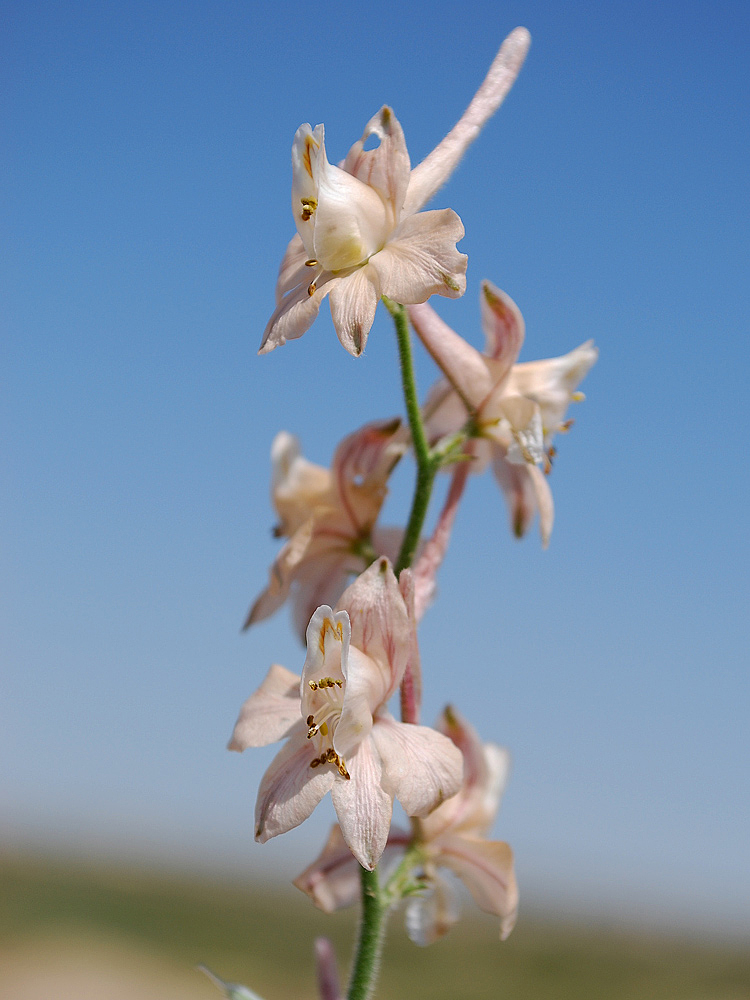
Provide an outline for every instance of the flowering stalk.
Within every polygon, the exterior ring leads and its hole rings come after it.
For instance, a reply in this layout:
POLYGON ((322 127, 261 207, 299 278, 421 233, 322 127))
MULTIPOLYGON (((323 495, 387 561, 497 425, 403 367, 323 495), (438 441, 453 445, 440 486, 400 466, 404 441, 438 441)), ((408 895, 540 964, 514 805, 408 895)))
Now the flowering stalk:
MULTIPOLYGON (((432 453, 427 440, 418 398, 411 348, 411 339, 405 307, 383 296, 383 301, 394 321, 398 343, 403 393, 417 467, 417 477, 410 515, 394 570, 397 577, 410 566, 414 558, 428 507, 435 477, 441 463, 440 458, 432 453)), ((377 869, 371 871, 361 868, 362 917, 357 948, 349 986, 348 1000, 366 1000, 372 993, 383 943, 387 916, 391 905, 395 905, 403 897, 404 891, 398 879, 391 879, 386 891, 379 888, 377 869)))
POLYGON ((399 554, 394 569, 397 576, 412 564, 428 507, 435 476, 440 466, 440 460, 430 450, 421 414, 417 393, 412 357, 410 332, 405 307, 383 296, 383 302, 393 318, 396 329, 403 391, 417 468, 417 479, 409 518, 399 554))

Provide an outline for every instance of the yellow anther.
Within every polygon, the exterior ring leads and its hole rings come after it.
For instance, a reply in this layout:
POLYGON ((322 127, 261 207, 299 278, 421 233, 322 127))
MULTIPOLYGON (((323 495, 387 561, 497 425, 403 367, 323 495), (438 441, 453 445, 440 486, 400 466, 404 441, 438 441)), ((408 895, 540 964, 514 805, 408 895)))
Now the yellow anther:
POLYGON ((305 261, 305 266, 309 267, 318 266, 319 262, 315 259, 309 259, 305 261))
POLYGON ((317 201, 313 198, 301 198, 302 211, 301 216, 302 221, 309 221, 317 207, 317 201))
POLYGON ((564 433, 568 432, 575 422, 574 418, 569 418, 559 425, 558 431, 564 433))
POLYGON ((317 288, 317 282, 313 280, 308 287, 307 292, 310 297, 314 294, 317 288))
POLYGON ((576 402, 581 402, 585 400, 585 394, 580 391, 576 391, 571 394, 571 401, 576 402))

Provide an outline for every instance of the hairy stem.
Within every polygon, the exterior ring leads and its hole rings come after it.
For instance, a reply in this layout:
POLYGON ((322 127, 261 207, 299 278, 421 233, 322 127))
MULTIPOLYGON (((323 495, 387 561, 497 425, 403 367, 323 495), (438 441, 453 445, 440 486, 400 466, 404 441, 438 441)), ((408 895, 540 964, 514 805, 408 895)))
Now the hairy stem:
POLYGON ((431 453, 420 411, 412 358, 411 337, 405 308, 384 296, 383 301, 394 320, 398 344, 403 392, 417 467, 417 477, 410 515, 394 570, 397 576, 412 563, 418 545, 439 463, 431 453))
POLYGON ((371 872, 361 868, 362 915, 357 948, 347 996, 348 1000, 367 1000, 372 996, 383 943, 388 906, 384 900, 379 887, 377 869, 371 872))

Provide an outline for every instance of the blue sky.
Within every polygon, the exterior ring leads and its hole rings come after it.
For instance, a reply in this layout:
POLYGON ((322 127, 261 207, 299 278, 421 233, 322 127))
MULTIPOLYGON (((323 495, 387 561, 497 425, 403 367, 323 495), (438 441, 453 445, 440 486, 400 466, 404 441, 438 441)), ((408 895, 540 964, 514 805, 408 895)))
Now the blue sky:
MULTIPOLYGON (((453 207, 465 222, 470 284, 463 300, 437 304, 443 318, 479 346, 478 283, 486 276, 513 296, 527 319, 523 361, 560 354, 593 336, 602 352, 551 476, 558 520, 547 553, 533 532, 519 544, 510 537, 502 499, 489 477, 472 479, 440 582, 440 599, 421 631, 428 721, 450 699, 486 737, 511 747, 515 770, 495 832, 514 845, 524 899, 589 912, 732 929, 749 915, 747 474, 749 9, 743 4, 415 4, 406 13, 398 4, 101 4, 4 4, 3 169, 2 370, 5 699, 0 714, 5 841, 185 858, 259 874, 308 862, 332 818, 326 806, 300 831, 260 848, 251 841, 255 788, 272 751, 234 756, 223 750, 238 709, 274 660, 299 670, 303 659, 284 612, 244 636, 238 629, 277 549, 268 495, 270 442, 281 427, 299 435, 306 456, 327 465, 339 438, 364 421, 401 412, 393 332, 380 312, 363 357, 354 361, 338 345, 326 306, 304 339, 256 358, 282 251, 293 230, 289 204, 291 139, 300 122, 325 123, 329 157, 339 160, 383 102, 394 106, 416 164, 452 126, 479 84, 502 38, 519 23, 532 31, 532 49, 517 85, 432 207, 453 207)), ((412 468, 400 469, 384 520, 403 519, 412 468)), ((429 358, 417 351, 417 375, 424 392, 436 375, 429 358)))

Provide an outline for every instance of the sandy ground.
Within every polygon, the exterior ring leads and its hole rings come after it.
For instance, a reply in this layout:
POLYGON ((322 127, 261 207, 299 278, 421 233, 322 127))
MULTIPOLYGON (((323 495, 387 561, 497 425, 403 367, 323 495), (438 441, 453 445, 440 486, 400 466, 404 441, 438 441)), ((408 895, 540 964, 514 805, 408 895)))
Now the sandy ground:
POLYGON ((58 938, 0 950, 0 1000, 220 1000, 222 995, 199 971, 174 967, 155 957, 110 942, 58 938))

